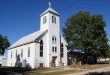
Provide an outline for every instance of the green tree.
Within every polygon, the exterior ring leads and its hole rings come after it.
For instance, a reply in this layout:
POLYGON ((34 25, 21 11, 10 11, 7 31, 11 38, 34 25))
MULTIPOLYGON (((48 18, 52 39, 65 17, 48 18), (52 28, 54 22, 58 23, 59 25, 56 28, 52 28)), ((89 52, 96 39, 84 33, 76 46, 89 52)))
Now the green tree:
POLYGON ((98 56, 102 57, 106 57, 108 52, 108 43, 107 45, 108 39, 106 37, 106 33, 104 29, 105 25, 106 27, 104 20, 103 22, 103 18, 102 15, 92 15, 88 12, 79 11, 81 12, 76 13, 78 14, 73 15, 68 19, 67 20, 65 24, 65 27, 63 28, 64 36, 68 43, 68 46, 67 46, 69 50, 80 50, 85 53, 86 57, 87 60, 87 57, 91 55, 91 56, 100 57, 98 56))
POLYGON ((8 40, 7 36, 2 36, 0 33, 0 54, 2 54, 3 55, 5 51, 10 45, 10 44, 8 40))

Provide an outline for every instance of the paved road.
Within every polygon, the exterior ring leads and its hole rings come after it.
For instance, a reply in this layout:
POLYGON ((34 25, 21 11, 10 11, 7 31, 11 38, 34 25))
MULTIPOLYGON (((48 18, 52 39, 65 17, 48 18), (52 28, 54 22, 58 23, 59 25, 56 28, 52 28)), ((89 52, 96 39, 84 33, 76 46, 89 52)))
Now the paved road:
POLYGON ((67 74, 64 75, 110 75, 110 67, 106 67, 104 68, 103 68, 92 70, 85 71, 77 73, 67 74))

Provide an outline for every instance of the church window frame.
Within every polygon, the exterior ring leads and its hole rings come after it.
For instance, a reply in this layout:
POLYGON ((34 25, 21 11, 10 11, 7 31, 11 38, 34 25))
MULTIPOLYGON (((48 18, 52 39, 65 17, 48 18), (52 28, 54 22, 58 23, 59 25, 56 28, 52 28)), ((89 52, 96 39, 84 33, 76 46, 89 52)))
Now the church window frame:
POLYGON ((40 57, 43 57, 43 40, 41 38, 40 43, 40 57))
POLYGON ((61 57, 64 57, 64 46, 62 42, 61 45, 61 57))
POLYGON ((55 43, 56 45, 56 36, 54 41, 55 43))
POLYGON ((55 47, 55 52, 57 52, 57 47, 55 47))
POLYGON ((17 49, 16 51, 16 58, 17 56, 17 49))
POLYGON ((52 52, 57 52, 57 47, 52 47, 52 52))
POLYGON ((47 19, 45 15, 43 18, 43 23, 44 25, 47 21, 47 19))
POLYGON ((52 17, 52 23, 55 23, 56 25, 56 18, 54 14, 52 17))
POLYGON ((23 49, 21 49, 21 58, 23 58, 23 49))
POLYGON ((30 57, 30 47, 28 47, 28 57, 30 57))
POLYGON ((52 36, 52 43, 54 43, 54 36, 52 36))
POLYGON ((12 54, 13 54, 11 50, 11 60, 12 58, 12 54))
POLYGON ((39 63, 39 67, 43 67, 43 63, 39 63))
POLYGON ((57 40, 55 36, 53 34, 52 39, 52 43, 55 44, 57 43, 57 40))
POLYGON ((52 47, 52 52, 54 52, 54 47, 52 47))

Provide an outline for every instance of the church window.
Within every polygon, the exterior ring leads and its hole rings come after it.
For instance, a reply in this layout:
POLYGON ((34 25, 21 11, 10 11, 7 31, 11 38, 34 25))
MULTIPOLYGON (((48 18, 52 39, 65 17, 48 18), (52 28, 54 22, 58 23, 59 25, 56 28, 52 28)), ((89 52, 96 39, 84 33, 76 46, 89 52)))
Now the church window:
POLYGON ((43 57, 43 40, 41 40, 40 43, 40 57, 43 57))
POLYGON ((54 36, 52 36, 52 43, 54 43, 54 36))
POLYGON ((43 67, 43 63, 41 63, 40 62, 39 67, 43 67))
POLYGON ((44 16, 43 19, 43 24, 45 24, 47 19, 46 20, 46 16, 44 16))
POLYGON ((52 23, 56 23, 56 18, 53 14, 52 19, 52 23))
POLYGON ((30 57, 30 47, 28 47, 28 57, 30 57))
POLYGON ((54 47, 52 47, 52 51, 54 52, 54 47))
POLYGON ((17 56, 17 49, 16 51, 16 58, 17 56))
POLYGON ((56 44, 56 37, 54 36, 52 36, 52 43, 56 44))
POLYGON ((61 45, 61 57, 65 56, 64 55, 63 43, 61 45))
POLYGON ((56 36, 55 38, 55 45, 56 43, 56 36))
POLYGON ((57 47, 55 47, 55 52, 57 52, 57 47))
POLYGON ((12 58, 12 50, 11 52, 11 60, 12 58))
POLYGON ((21 49, 21 59, 23 56, 23 49, 21 49))
POLYGON ((57 47, 52 47, 52 52, 57 52, 57 47))

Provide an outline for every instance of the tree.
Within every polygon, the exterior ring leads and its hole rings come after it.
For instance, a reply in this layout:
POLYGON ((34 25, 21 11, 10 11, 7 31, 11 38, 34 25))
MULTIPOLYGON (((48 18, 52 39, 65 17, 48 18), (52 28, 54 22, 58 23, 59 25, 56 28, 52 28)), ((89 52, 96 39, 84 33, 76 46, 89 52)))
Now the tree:
POLYGON ((3 55, 5 51, 10 45, 10 44, 8 40, 7 36, 2 36, 0 33, 0 54, 2 54, 3 55))
POLYGON ((101 56, 102 57, 106 57, 108 52, 108 43, 107 45, 108 39, 106 37, 106 33, 104 29, 105 25, 106 27, 104 20, 103 22, 103 18, 102 15, 92 15, 88 12, 85 12, 81 11, 77 13, 78 14, 73 15, 68 19, 67 20, 65 24, 65 27, 63 28, 64 36, 68 44, 68 46, 67 46, 69 50, 81 50, 79 51, 84 52, 86 57, 85 57, 87 60, 88 56, 93 56, 97 57, 101 56))
POLYGON ((109 44, 109 49, 107 54, 109 54, 106 56, 110 57, 110 46, 109 44))

